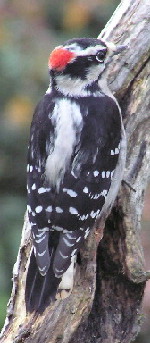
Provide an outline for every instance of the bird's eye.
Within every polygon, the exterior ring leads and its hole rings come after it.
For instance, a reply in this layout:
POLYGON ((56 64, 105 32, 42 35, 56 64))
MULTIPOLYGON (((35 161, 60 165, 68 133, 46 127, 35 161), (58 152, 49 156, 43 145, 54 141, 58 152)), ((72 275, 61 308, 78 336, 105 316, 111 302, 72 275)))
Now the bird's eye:
POLYGON ((103 63, 104 60, 106 55, 107 49, 103 49, 103 50, 98 51, 96 55, 96 59, 98 62, 103 63))

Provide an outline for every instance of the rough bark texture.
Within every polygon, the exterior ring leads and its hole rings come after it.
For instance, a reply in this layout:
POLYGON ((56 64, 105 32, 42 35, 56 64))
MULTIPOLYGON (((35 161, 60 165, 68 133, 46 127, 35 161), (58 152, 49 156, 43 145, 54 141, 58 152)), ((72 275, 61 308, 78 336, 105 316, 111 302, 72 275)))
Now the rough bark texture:
POLYGON ((77 276, 75 285, 71 296, 62 301, 58 301, 47 309, 42 316, 25 315, 24 293, 26 273, 31 244, 30 237, 30 228, 26 217, 24 226, 21 244, 13 275, 13 289, 9 304, 5 326, 0 342, 15 343, 27 342, 38 343, 120 343, 129 343, 134 339, 140 328, 142 310, 141 309, 142 299, 146 280, 149 274, 145 272, 144 261, 140 240, 140 223, 143 206, 144 194, 149 176, 150 148, 150 106, 149 102, 150 90, 149 74, 150 66, 149 50, 150 42, 150 25, 149 21, 150 15, 149 0, 123 0, 100 36, 119 44, 128 44, 128 49, 119 56, 114 57, 113 62, 106 71, 106 75, 109 75, 109 84, 119 101, 121 106, 128 139, 128 148, 126 168, 124 178, 130 185, 123 182, 121 189, 111 214, 106 222, 103 234, 103 223, 98 223, 101 229, 92 232, 81 253, 82 264, 77 276))

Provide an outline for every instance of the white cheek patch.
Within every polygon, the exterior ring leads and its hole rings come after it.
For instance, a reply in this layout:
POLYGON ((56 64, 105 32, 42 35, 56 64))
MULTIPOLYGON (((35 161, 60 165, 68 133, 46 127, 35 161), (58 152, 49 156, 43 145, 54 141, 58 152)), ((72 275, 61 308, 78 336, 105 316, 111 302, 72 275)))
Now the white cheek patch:
POLYGON ((88 68, 87 76, 86 77, 87 81, 89 84, 94 81, 98 80, 99 75, 104 71, 105 67, 105 63, 99 63, 99 65, 98 63, 96 67, 95 65, 88 68))

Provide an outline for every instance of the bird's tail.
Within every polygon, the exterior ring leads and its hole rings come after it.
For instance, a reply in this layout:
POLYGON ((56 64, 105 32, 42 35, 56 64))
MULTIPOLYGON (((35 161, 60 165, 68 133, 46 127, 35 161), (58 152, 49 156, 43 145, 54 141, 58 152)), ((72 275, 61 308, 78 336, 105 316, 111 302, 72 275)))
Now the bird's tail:
POLYGON ((75 265, 76 257, 82 244, 84 240, 87 236, 89 232, 89 228, 84 230, 83 229, 72 231, 65 233, 61 233, 57 232, 49 237, 49 242, 48 246, 49 256, 48 270, 44 276, 41 275, 39 271, 37 261, 33 250, 31 254, 30 262, 27 274, 26 285, 25 297, 26 307, 27 311, 31 312, 35 311, 41 314, 53 299, 54 302, 57 290, 61 281, 60 289, 64 289, 67 290, 72 289, 73 285, 74 265, 75 265))
POLYGON ((55 300, 55 297, 61 278, 56 278, 54 274, 52 266, 53 266, 54 253, 53 249, 51 256, 51 261, 50 266, 45 276, 42 276, 39 272, 36 260, 34 253, 34 251, 32 251, 30 259, 30 262, 27 274, 26 284, 25 297, 26 309, 29 313, 34 311, 40 313, 42 313, 45 309, 50 303, 50 302, 55 300))

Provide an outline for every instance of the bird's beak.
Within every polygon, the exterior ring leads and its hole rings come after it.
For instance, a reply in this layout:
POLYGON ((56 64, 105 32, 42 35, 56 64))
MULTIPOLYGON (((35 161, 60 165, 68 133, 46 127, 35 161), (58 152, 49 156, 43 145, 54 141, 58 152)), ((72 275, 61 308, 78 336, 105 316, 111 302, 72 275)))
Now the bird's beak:
POLYGON ((116 48, 113 52, 114 55, 116 55, 129 48, 128 47, 127 45, 118 45, 120 46, 116 46, 116 48))

